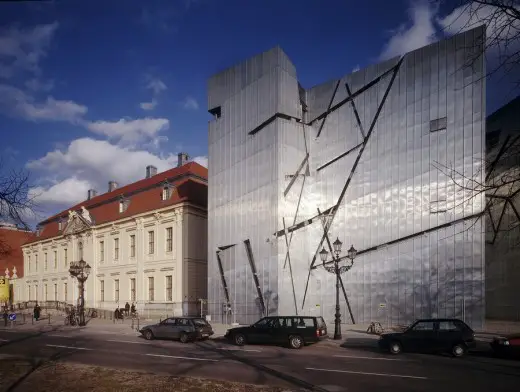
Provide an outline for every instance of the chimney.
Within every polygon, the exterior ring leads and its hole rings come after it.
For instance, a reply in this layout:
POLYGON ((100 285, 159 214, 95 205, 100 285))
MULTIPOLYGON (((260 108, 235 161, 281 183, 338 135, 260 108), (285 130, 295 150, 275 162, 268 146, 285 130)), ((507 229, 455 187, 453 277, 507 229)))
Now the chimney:
POLYGON ((108 184, 108 192, 111 192, 118 188, 118 183, 114 181, 109 181, 108 184))
POLYGON ((97 196, 97 191, 93 189, 89 189, 88 191, 88 195, 87 200, 91 200, 93 198, 97 196))
POLYGON ((151 178, 151 177, 156 175, 157 173, 157 168, 155 166, 151 165, 150 165, 146 167, 146 178, 151 178))
POLYGON ((189 157, 187 153, 182 153, 182 152, 178 154, 178 163, 177 167, 180 167, 187 163, 189 159, 189 157))

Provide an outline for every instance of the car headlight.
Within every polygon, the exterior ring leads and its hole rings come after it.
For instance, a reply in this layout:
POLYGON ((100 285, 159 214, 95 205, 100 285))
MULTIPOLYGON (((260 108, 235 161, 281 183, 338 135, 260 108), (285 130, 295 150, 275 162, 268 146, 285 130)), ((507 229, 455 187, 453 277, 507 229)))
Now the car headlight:
POLYGON ((509 345, 509 341, 508 340, 505 340, 500 342, 502 345, 508 346, 509 345))

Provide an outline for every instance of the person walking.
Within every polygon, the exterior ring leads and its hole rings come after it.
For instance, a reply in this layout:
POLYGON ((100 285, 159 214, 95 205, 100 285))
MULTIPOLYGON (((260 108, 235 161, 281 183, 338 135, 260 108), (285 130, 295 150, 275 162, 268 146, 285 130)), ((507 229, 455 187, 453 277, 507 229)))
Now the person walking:
POLYGON ((40 306, 36 303, 33 310, 33 315, 35 320, 38 321, 39 321, 41 310, 40 306))
POLYGON ((127 301, 125 305, 125 310, 126 316, 129 316, 130 309, 130 305, 127 301))

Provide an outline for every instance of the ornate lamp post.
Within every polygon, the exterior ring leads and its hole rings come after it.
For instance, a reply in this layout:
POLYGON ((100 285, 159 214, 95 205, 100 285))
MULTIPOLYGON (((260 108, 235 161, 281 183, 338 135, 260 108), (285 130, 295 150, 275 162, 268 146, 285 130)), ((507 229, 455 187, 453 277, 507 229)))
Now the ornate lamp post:
POLYGON ((84 285, 91 271, 91 266, 82 259, 76 262, 71 262, 69 270, 70 275, 78 280, 79 284, 79 296, 78 301, 80 322, 80 326, 85 326, 84 303, 84 285))
POLYGON ((326 265, 329 252, 323 247, 319 254, 324 267, 327 271, 336 275, 336 296, 335 319, 335 323, 334 340, 338 340, 342 339, 341 330, 341 318, 339 301, 340 279, 340 275, 348 271, 352 268, 355 256, 356 258, 357 251, 352 244, 347 253, 347 257, 350 261, 350 264, 341 266, 339 264, 340 261, 339 256, 341 252, 342 242, 337 238, 332 245, 334 253, 332 256, 334 264, 330 267, 326 265))

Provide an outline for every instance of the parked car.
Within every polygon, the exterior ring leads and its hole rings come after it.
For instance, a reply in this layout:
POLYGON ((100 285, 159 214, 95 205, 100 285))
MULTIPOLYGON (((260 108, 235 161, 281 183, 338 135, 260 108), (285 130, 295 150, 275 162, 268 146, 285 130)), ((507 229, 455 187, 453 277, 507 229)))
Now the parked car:
POLYGON ((402 332, 396 333, 385 333, 381 335, 379 342, 379 347, 393 354, 398 354, 403 351, 418 352, 448 352, 457 357, 463 356, 468 350, 476 346, 475 336, 473 331, 467 324, 460 320, 456 319, 422 319, 416 321, 402 332))
POLYGON ((299 349, 305 345, 317 342, 327 337, 327 327, 325 322, 322 317, 298 316, 274 316, 272 317, 266 317, 249 326, 238 327, 230 329, 226 332, 225 337, 237 345, 241 346, 247 343, 274 344, 289 344, 290 348, 299 349))
POLYGON ((206 339, 214 334, 212 327, 205 319, 198 317, 176 317, 163 320, 159 323, 145 326, 138 331, 148 340, 151 340, 155 338, 162 339, 177 339, 184 343, 191 341, 206 339))
POLYGON ((509 356, 520 357, 520 334, 510 334, 512 335, 507 335, 503 337, 495 337, 490 344, 493 351, 497 354, 501 356, 509 356))

